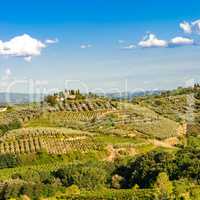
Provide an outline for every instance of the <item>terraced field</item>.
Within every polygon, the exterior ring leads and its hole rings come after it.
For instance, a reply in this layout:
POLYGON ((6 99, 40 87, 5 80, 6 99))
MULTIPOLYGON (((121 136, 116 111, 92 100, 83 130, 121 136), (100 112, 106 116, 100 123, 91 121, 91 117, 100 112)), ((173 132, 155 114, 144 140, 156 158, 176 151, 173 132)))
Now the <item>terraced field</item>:
POLYGON ((54 107, 53 108, 51 107, 47 110, 52 111, 71 111, 76 112, 85 111, 89 111, 106 110, 113 110, 117 109, 117 103, 115 102, 110 101, 96 100, 84 100, 79 101, 75 101, 61 102, 59 103, 54 107))
POLYGON ((169 119, 164 117, 149 109, 141 106, 128 104, 127 103, 122 105, 120 110, 113 113, 93 122, 88 122, 86 130, 94 131, 97 130, 101 132, 108 133, 114 133, 119 135, 120 133, 127 136, 132 136, 136 135, 146 137, 161 139, 165 139, 170 137, 177 136, 177 131, 179 124, 169 119))

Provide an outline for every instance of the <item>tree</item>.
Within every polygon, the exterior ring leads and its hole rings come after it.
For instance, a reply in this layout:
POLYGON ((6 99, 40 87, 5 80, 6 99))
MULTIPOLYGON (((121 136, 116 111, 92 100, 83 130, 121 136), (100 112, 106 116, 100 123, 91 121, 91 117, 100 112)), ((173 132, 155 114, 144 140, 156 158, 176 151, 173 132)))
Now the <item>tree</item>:
POLYGON ((45 99, 46 102, 52 106, 55 106, 57 102, 55 94, 54 96, 52 95, 48 95, 45 99))
POLYGON ((167 169, 172 158, 171 154, 164 152, 158 152, 154 151, 152 152, 151 152, 141 156, 139 156, 131 163, 129 168, 130 168, 129 172, 130 174, 126 177, 130 177, 129 179, 129 183, 130 187, 135 186, 133 185, 137 184, 142 188, 146 188, 150 186, 155 182, 157 177, 160 172, 167 171, 167 169))
POLYGON ((164 172, 160 172, 158 176, 156 181, 154 185, 155 189, 157 189, 160 197, 159 198, 163 200, 165 200, 169 199, 172 194, 173 190, 173 186, 171 180, 170 182, 168 175, 164 172))

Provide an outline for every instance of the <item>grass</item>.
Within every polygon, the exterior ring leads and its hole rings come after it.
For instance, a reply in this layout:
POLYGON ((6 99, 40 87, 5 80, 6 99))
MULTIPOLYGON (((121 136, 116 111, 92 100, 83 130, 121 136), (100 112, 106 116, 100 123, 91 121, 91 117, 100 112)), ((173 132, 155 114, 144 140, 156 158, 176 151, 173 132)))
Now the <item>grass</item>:
POLYGON ((144 140, 139 138, 134 138, 122 137, 114 135, 98 135, 96 136, 95 137, 95 141, 99 143, 108 144, 114 144, 112 145, 117 144, 136 144, 144 142, 144 140))

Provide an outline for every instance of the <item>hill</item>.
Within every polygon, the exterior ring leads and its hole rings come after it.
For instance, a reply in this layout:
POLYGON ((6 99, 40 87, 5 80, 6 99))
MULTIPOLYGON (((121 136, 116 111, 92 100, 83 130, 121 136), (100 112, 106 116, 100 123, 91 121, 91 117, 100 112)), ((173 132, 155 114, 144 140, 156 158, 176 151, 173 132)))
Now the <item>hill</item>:
POLYGON ((154 199, 158 192, 153 190, 150 182, 154 183, 160 172, 167 171, 175 189, 180 177, 193 177, 188 179, 190 186, 188 191, 192 192, 194 187, 198 188, 195 177, 185 172, 186 176, 179 170, 179 166, 183 164, 181 159, 178 165, 175 161, 185 152, 188 161, 192 154, 190 148, 194 148, 192 152, 196 152, 200 148, 199 131, 199 105, 200 101, 199 86, 195 86, 191 88, 178 88, 177 90, 164 92, 157 94, 135 97, 130 101, 125 100, 111 99, 94 95, 86 96, 77 91, 64 92, 47 96, 42 103, 23 104, 10 107, 4 112, 0 112, 0 178, 2 182, 0 192, 1 198, 13 197, 17 198, 21 195, 27 195, 33 198, 54 196, 58 199, 69 199, 69 195, 73 199, 81 199, 88 198, 95 199, 123 198, 130 199, 133 194, 139 199, 154 199), (174 166, 179 176, 175 175, 170 171, 174 166), (41 190, 36 193, 40 196, 33 197, 40 186, 41 190), (145 176, 135 176, 146 171, 145 176), (104 198, 99 191, 106 191, 104 198), (135 185, 134 191, 129 189, 135 185), (188 117, 193 116, 193 121, 188 117))

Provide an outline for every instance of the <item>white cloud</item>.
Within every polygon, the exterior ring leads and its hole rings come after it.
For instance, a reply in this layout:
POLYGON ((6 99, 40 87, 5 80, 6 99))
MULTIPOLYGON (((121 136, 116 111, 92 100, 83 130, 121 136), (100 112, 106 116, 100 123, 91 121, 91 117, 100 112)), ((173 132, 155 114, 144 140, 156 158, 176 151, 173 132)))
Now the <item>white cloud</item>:
POLYGON ((180 23, 179 27, 180 25, 180 28, 185 32, 183 33, 191 34, 192 32, 192 27, 188 22, 184 21, 185 22, 180 23))
POLYGON ((46 39, 45 42, 47 44, 54 44, 59 42, 60 41, 56 38, 57 39, 46 39))
POLYGON ((181 23, 180 22, 180 27, 184 32, 185 33, 190 34, 194 33, 192 34, 196 34, 200 35, 200 19, 195 21, 194 21, 190 23, 185 21, 181 23))
POLYGON ((93 46, 90 44, 83 44, 81 45, 80 46, 81 49, 91 48, 93 46))
POLYGON ((194 45, 195 44, 194 40, 189 38, 183 37, 176 37, 172 39, 169 41, 169 46, 183 46, 194 45))
POLYGON ((124 49, 132 49, 136 48, 136 46, 132 44, 129 45, 121 48, 124 49))
POLYGON ((149 34, 143 38, 143 40, 138 43, 138 47, 139 46, 143 48, 147 48, 158 47, 166 47, 167 45, 167 41, 158 39, 156 36, 157 35, 151 34, 149 34))
POLYGON ((200 35, 200 20, 195 20, 197 21, 192 22, 193 32, 199 35, 200 35))
POLYGON ((42 49, 46 47, 47 46, 40 41, 26 34, 23 35, 19 36, 17 36, 8 41, 4 42, 0 40, 0 55, 11 56, 21 57, 25 59, 26 61, 30 61, 32 57, 37 56, 39 56, 41 53, 42 49))

